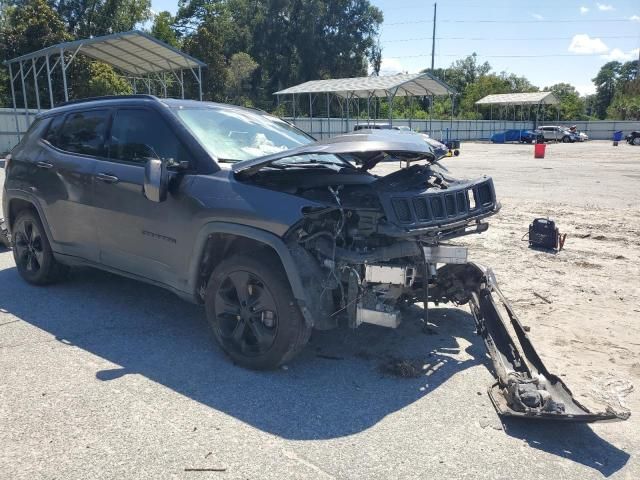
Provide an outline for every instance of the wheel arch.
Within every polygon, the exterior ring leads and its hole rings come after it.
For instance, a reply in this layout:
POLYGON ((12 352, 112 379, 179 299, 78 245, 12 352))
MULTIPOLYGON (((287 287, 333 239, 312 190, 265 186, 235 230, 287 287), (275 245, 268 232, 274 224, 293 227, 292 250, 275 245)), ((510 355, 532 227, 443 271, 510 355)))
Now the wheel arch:
POLYGON ((188 287, 198 302, 202 302, 202 293, 211 272, 219 262, 230 254, 244 251, 249 252, 261 248, 266 248, 278 258, 288 279, 293 295, 296 300, 307 323, 313 325, 313 316, 309 308, 311 300, 306 292, 298 266, 285 242, 275 234, 254 227, 226 222, 212 222, 203 226, 199 232, 192 253, 188 273, 188 287))

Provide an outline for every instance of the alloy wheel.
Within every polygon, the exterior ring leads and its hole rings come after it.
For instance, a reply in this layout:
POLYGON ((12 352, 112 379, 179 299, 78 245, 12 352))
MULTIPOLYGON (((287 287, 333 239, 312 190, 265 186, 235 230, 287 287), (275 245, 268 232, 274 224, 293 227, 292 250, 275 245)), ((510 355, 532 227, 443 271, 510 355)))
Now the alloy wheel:
POLYGON ((42 235, 37 226, 31 220, 26 220, 19 225, 18 230, 15 234, 15 241, 16 257, 21 267, 28 272, 35 274, 42 268, 44 260, 43 240, 42 235))
POLYGON ((220 336, 227 346, 239 354, 247 356, 254 356, 263 354, 270 349, 276 338, 278 327, 278 317, 276 304, 273 296, 262 280, 252 273, 244 271, 235 271, 228 274, 221 284, 215 295, 215 309, 217 320, 217 328, 220 336))

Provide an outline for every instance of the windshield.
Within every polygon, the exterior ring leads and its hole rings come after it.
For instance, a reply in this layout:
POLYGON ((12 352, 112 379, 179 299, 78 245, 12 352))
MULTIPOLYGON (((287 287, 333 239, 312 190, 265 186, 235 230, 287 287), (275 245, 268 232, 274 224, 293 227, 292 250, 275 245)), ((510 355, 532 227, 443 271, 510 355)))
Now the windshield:
POLYGON ((210 154, 219 160, 232 162, 252 159, 312 143, 313 139, 294 127, 279 119, 264 113, 220 106, 212 106, 204 108, 181 108, 173 110, 204 146, 210 154))

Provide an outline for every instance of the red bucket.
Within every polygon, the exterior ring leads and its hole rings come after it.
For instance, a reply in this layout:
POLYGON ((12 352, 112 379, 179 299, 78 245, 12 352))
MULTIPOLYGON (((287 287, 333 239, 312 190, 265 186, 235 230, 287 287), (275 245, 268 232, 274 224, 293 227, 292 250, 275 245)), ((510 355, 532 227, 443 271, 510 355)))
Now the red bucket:
POLYGON ((534 145, 534 158, 544 158, 545 154, 546 146, 546 144, 542 143, 538 143, 534 145))

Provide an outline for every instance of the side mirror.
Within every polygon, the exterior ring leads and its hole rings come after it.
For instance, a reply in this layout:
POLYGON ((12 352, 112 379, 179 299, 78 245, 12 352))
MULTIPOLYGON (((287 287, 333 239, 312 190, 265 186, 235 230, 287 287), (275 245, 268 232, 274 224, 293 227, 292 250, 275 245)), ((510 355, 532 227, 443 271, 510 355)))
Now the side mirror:
POLYGON ((168 187, 168 175, 166 167, 166 163, 158 159, 148 158, 145 165, 143 193, 148 200, 155 202, 161 202, 166 200, 168 187))

